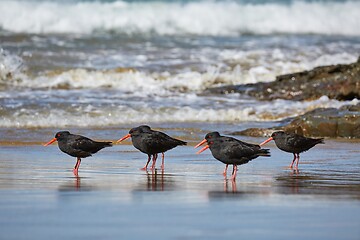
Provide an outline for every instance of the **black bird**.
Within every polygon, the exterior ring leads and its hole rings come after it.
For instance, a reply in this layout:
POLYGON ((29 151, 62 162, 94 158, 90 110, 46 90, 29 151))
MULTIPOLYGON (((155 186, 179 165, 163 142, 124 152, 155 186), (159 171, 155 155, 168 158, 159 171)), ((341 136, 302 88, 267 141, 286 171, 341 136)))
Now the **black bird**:
POLYGON ((58 146, 61 151, 69 155, 77 158, 77 161, 73 171, 75 175, 78 175, 78 170, 81 162, 81 158, 86 158, 97 152, 103 148, 112 146, 112 142, 100 142, 94 141, 84 136, 71 134, 69 131, 63 131, 56 133, 55 137, 43 146, 47 146, 51 144, 56 141, 58 141, 58 146))
POLYGON ((297 170, 298 166, 300 157, 300 153, 308 150, 316 145, 320 143, 324 144, 324 139, 322 138, 316 139, 312 138, 308 138, 294 133, 286 133, 283 131, 279 131, 272 133, 271 137, 266 140, 259 145, 261 146, 267 143, 272 140, 274 140, 277 147, 282 150, 286 152, 293 153, 294 157, 292 162, 290 166, 288 167, 293 168, 294 163, 296 160, 296 165, 295 167, 297 170))
POLYGON ((133 146, 142 152, 148 155, 148 160, 146 164, 141 170, 146 170, 152 156, 153 163, 152 164, 151 169, 154 169, 158 153, 162 153, 162 162, 161 169, 164 170, 164 152, 174 148, 179 145, 186 145, 187 143, 183 141, 173 138, 162 132, 153 130, 147 125, 141 125, 141 126, 133 128, 129 132, 129 133, 116 142, 120 142, 131 137, 133 146))
POLYGON ((268 149, 261 149, 259 145, 252 144, 244 142, 234 138, 230 137, 221 136, 218 132, 211 132, 206 135, 204 140, 195 146, 195 148, 207 143, 208 144, 196 153, 198 154, 209 148, 214 158, 226 164, 224 175, 226 175, 228 164, 233 164, 233 170, 231 178, 232 180, 236 180, 237 166, 247 163, 252 160, 260 156, 265 156, 269 158, 270 154, 268 149))
MULTIPOLYGON (((196 148, 202 145, 207 142, 207 138, 208 139, 223 138, 221 139, 225 140, 229 137, 223 136, 222 136, 217 132, 211 132, 213 133, 208 133, 205 137, 205 139, 204 139, 193 148, 196 148)), ((227 163, 223 172, 224 177, 225 176, 227 175, 227 171, 229 163, 228 165, 227 163)), ((208 146, 204 148, 197 152, 197 154, 199 154, 208 148, 208 146)))

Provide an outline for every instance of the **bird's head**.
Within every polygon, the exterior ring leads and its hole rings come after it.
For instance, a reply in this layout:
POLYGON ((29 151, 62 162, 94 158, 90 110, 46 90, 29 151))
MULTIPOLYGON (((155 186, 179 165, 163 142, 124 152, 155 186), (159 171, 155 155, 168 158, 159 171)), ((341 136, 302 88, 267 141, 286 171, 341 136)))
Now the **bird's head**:
POLYGON ((53 143, 53 142, 65 139, 66 137, 70 135, 70 132, 68 131, 61 131, 56 133, 54 138, 49 141, 48 143, 44 144, 44 146, 47 146, 53 143))

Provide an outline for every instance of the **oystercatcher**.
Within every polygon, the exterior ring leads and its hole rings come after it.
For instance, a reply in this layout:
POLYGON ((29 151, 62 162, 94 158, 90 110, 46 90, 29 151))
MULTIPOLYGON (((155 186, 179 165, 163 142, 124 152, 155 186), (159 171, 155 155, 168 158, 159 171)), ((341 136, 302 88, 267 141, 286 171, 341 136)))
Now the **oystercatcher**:
POLYGON ((230 137, 221 136, 218 132, 211 132, 206 135, 204 140, 199 143, 194 147, 196 148, 206 143, 208 144, 196 153, 199 154, 205 150, 209 148, 214 158, 226 164, 224 175, 226 175, 227 168, 229 164, 233 164, 233 170, 231 178, 234 181, 236 178, 237 170, 237 166, 247 163, 252 160, 260 156, 270 157, 269 149, 263 149, 258 145, 247 143, 234 138, 230 137))
POLYGON ((272 133, 271 137, 266 140, 259 145, 261 146, 267 143, 272 140, 274 140, 277 147, 282 150, 286 152, 293 153, 294 157, 292 162, 290 166, 288 167, 292 168, 296 160, 295 170, 299 168, 298 167, 300 157, 300 153, 306 151, 310 149, 316 145, 321 143, 321 144, 325 143, 323 138, 313 139, 315 138, 309 138, 293 133, 286 133, 283 131, 277 131, 273 133, 272 133))
POLYGON ((180 145, 186 145, 187 143, 183 141, 173 138, 162 132, 153 130, 147 125, 141 125, 141 126, 133 128, 129 132, 129 133, 116 142, 120 142, 131 137, 132 142, 133 146, 142 152, 148 155, 148 160, 146 164, 141 170, 146 170, 150 161, 152 155, 152 161, 153 161, 152 165, 150 169, 154 169, 158 154, 158 153, 162 153, 162 162, 161 169, 164 170, 164 152, 174 148, 180 145))
POLYGON ((55 137, 43 146, 47 146, 51 144, 56 141, 58 141, 58 146, 61 151, 69 155, 77 158, 77 162, 73 170, 74 175, 78 175, 78 170, 81 162, 81 158, 86 158, 97 152, 103 148, 112 146, 112 142, 100 142, 94 141, 84 136, 71 134, 69 131, 61 131, 56 133, 55 137))

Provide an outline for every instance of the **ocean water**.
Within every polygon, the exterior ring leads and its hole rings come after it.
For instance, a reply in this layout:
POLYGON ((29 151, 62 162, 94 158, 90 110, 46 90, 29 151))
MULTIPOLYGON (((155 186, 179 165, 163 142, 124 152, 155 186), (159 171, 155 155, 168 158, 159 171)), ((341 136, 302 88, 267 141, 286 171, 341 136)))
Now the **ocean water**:
POLYGON ((110 1, 10 0, 0 2, 0 128, 47 128, 120 126, 125 124, 154 123, 242 123, 278 121, 300 114, 318 107, 339 107, 345 104, 356 104, 359 100, 341 102, 323 97, 317 100, 300 102, 280 100, 261 102, 246 96, 237 94, 219 95, 202 95, 204 89, 224 85, 273 81, 277 75, 307 70, 324 65, 355 62, 360 54, 360 1, 252 1, 248 0, 230 1, 110 1))
MULTIPOLYGON (((270 127, 285 119, 318 107, 339 107, 345 104, 357 104, 359 99, 341 102, 324 96, 314 101, 260 101, 241 94, 204 94, 205 89, 224 85, 273 81, 277 75, 312 69, 317 66, 355 62, 360 54, 360 1, 232 0, 184 1, 36 0, 0 0, 0 239, 112 239, 116 236, 121 239, 237 239, 241 236, 246 239, 360 239, 360 188, 359 141, 326 139, 326 144, 319 145, 301 155, 299 173, 285 169, 292 159, 292 155, 281 151, 272 143, 266 146, 271 150, 271 158, 259 158, 239 167, 237 182, 224 179, 222 172, 224 166, 212 157, 210 150, 198 155, 193 147, 210 130, 216 130, 224 134, 250 127, 270 127), (76 159, 61 152, 55 144, 47 147, 40 145, 51 139, 57 131, 62 129, 98 140, 114 141, 127 134, 130 128, 140 124, 147 124, 172 136, 188 141, 188 146, 181 146, 166 153, 165 171, 144 172, 139 170, 146 162, 146 155, 136 150, 128 140, 83 160, 78 176, 74 177, 72 171, 76 159)), ((264 138, 241 137, 245 142, 260 143, 264 138)))

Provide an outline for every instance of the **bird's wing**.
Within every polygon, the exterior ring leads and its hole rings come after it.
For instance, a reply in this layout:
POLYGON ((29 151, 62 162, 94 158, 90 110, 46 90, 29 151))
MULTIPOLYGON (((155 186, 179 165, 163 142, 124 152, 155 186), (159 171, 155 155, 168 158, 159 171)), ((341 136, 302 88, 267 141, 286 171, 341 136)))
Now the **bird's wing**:
POLYGON ((71 142, 70 144, 72 148, 76 149, 81 151, 90 152, 97 146, 95 141, 92 140, 86 137, 78 135, 74 135, 70 142, 71 142))
POLYGON ((173 140, 173 138, 162 132, 157 131, 153 131, 152 133, 154 137, 155 136, 157 138, 162 140, 163 141, 169 141, 173 140))
POLYGON ((235 140, 245 147, 251 148, 260 149, 260 146, 256 144, 249 143, 241 141, 242 140, 235 139, 235 140))
POLYGON ((308 142, 306 137, 301 136, 293 134, 288 134, 288 136, 286 138, 286 143, 291 146, 295 148, 300 148, 304 146, 308 145, 308 142))
POLYGON ((248 144, 243 144, 245 143, 240 141, 240 142, 236 139, 226 139, 225 142, 226 143, 223 151, 225 151, 227 155, 231 158, 240 158, 244 156, 248 156, 256 154, 256 150, 258 149, 248 144))
POLYGON ((162 132, 157 131, 153 131, 152 133, 155 138, 157 139, 159 144, 163 144, 170 143, 177 145, 186 144, 186 143, 180 140, 173 138, 162 132))
POLYGON ((146 146, 150 148, 153 148, 157 146, 157 145, 162 143, 164 141, 160 138, 154 137, 154 134, 152 133, 143 133, 141 139, 142 143, 146 146))

